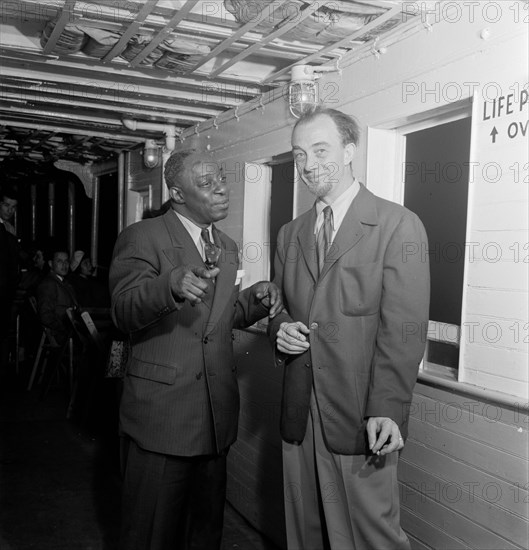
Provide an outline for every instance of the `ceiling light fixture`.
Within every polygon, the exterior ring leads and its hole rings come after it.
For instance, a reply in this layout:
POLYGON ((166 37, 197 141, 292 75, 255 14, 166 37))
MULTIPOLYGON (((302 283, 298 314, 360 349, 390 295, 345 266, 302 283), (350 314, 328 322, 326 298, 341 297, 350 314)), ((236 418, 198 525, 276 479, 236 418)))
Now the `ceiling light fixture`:
POLYGON ((322 75, 317 73, 337 71, 335 67, 322 66, 296 65, 291 68, 291 79, 288 90, 289 110, 294 117, 298 118, 309 109, 319 104, 319 97, 317 79, 322 75))
POLYGON ((143 159, 144 165, 148 168, 154 168, 158 165, 159 161, 159 148, 154 139, 147 139, 145 142, 143 154, 143 159))

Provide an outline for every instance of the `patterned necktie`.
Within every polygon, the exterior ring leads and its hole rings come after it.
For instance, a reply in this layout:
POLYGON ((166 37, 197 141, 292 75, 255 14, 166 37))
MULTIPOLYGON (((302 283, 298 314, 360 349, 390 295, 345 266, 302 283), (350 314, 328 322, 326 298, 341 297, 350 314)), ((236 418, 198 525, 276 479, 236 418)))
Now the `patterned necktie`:
POLYGON ((328 205, 323 210, 324 220, 317 234, 316 240, 317 248, 317 255, 319 270, 320 275, 325 263, 325 256, 332 242, 333 220, 332 208, 328 205))
POLYGON ((220 256, 221 249, 211 241, 210 236, 208 229, 204 228, 201 231, 201 236, 204 243, 205 261, 206 266, 208 269, 212 269, 216 267, 218 260, 220 256))

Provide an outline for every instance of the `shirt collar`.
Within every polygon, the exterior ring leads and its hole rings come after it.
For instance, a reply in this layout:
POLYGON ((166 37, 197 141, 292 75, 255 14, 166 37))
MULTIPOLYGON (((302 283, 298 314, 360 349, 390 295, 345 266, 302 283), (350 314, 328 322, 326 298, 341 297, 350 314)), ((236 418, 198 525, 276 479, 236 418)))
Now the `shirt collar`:
MULTIPOLYGON (((188 231, 192 237, 197 237, 198 239, 201 235, 201 232, 203 228, 194 223, 193 221, 174 210, 173 210, 184 226, 188 231)), ((212 238, 212 223, 206 227, 206 228, 212 238)))
MULTIPOLYGON (((333 231, 336 232, 339 228, 349 208, 359 191, 360 187, 358 180, 354 177, 352 184, 330 204, 333 214, 333 231)), ((315 227, 315 234, 323 222, 323 210, 327 205, 322 199, 317 199, 315 204, 317 215, 315 227)))
MULTIPOLYGON (((203 228, 195 224, 193 221, 174 210, 173 210, 186 229, 202 256, 204 255, 203 248, 204 250, 204 245, 201 238, 201 232, 203 228)), ((205 228, 209 231, 211 241, 214 242, 212 231, 212 224, 211 224, 205 228)))

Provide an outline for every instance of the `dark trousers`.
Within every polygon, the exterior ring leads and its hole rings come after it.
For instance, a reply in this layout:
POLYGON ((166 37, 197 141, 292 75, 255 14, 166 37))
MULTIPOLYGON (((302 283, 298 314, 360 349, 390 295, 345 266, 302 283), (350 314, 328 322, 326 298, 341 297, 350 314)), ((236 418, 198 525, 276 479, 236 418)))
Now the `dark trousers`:
POLYGON ((120 550, 218 550, 221 544, 226 488, 226 454, 190 457, 171 456, 147 451, 128 438, 122 438, 122 466, 123 472, 122 519, 120 550))

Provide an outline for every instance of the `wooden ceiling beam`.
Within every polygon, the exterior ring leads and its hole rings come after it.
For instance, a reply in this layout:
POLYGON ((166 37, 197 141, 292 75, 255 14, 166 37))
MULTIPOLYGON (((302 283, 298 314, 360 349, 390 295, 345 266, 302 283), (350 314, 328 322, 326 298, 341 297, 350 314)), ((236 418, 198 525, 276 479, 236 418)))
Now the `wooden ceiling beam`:
POLYGON ((329 9, 335 10, 341 12, 362 15, 379 15, 383 13, 388 9, 391 9, 398 3, 394 0, 389 1, 371 0, 354 0, 353 2, 341 0, 332 0, 329 4, 329 9))
MULTIPOLYGON (((34 145, 36 146, 34 147, 39 147, 46 143, 47 142, 52 138, 56 136, 57 133, 55 131, 51 131, 47 133, 47 135, 40 139, 38 143, 34 145)), ((43 131, 42 130, 38 130, 39 133, 43 131)))
POLYGON ((106 63, 111 61, 115 57, 121 54, 126 47, 130 39, 135 35, 142 24, 155 7, 158 1, 159 0, 146 0, 136 17, 111 50, 103 57, 102 61, 106 63))
MULTIPOLYGON (((123 31, 129 26, 141 5, 139 1, 115 0, 90 0, 90 2, 79 2, 76 7, 69 22, 73 24, 78 24, 82 21, 91 25, 99 23, 110 30, 123 31)), ((2 13, 6 19, 15 19, 35 21, 47 21, 55 18, 61 13, 60 0, 2 0, 2 13)), ((148 25, 155 29, 162 29, 174 13, 174 9, 160 4, 149 18, 148 25)), ((207 17, 207 25, 213 28, 223 28, 229 31, 240 27, 237 21, 226 18, 224 14, 218 17, 208 12, 207 17)), ((187 18, 188 22, 204 25, 204 13, 190 13, 187 18)), ((220 4, 223 0, 210 0, 220 4)), ((145 28, 140 28, 140 32, 144 32, 145 28)))
MULTIPOLYGON (((48 154, 53 159, 57 159, 64 156, 68 153, 74 151, 84 145, 86 142, 91 140, 93 136, 84 136, 80 139, 62 149, 60 147, 56 147, 54 151, 48 154)), ((65 144, 65 141, 63 137, 62 143, 65 144)))
POLYGON ((359 38, 376 28, 388 20, 398 15, 402 11, 402 6, 398 5, 359 29, 347 37, 326 46, 319 50, 319 51, 309 55, 299 61, 281 69, 268 77, 262 81, 262 85, 269 83, 278 77, 290 71, 293 66, 301 64, 305 65, 321 56, 330 52, 335 49, 347 46, 351 42, 359 38))
POLYGON ((29 133, 22 141, 19 141, 19 145, 22 147, 32 139, 33 139, 41 132, 37 130, 30 132, 29 133))
POLYGON ((230 60, 212 72, 209 76, 211 79, 217 77, 220 73, 225 72, 228 68, 241 61, 253 53, 254 53, 273 40, 285 34, 311 15, 321 7, 318 1, 312 4, 307 6, 298 14, 294 14, 283 21, 276 30, 265 37, 258 43, 248 47, 230 60))
POLYGON ((198 2, 200 0, 188 0, 184 6, 173 16, 165 27, 159 31, 143 49, 130 63, 130 67, 136 67, 170 34, 189 13, 198 2))
POLYGON ((43 50, 43 54, 47 55, 51 54, 57 43, 62 33, 66 26, 72 19, 72 15, 76 0, 66 0, 66 2, 50 36, 43 50))
POLYGON ((263 8, 255 18, 255 19, 248 22, 223 41, 207 55, 202 58, 199 62, 183 74, 189 74, 195 71, 206 63, 206 62, 215 57, 232 45, 238 39, 256 27, 261 21, 260 15, 265 12, 269 15, 288 0, 277 0, 277 1, 263 8))

